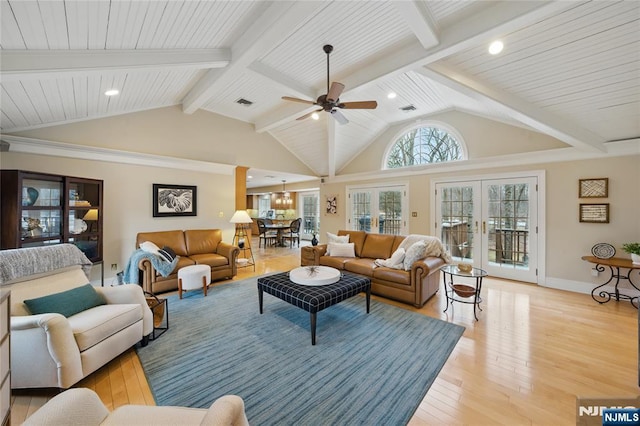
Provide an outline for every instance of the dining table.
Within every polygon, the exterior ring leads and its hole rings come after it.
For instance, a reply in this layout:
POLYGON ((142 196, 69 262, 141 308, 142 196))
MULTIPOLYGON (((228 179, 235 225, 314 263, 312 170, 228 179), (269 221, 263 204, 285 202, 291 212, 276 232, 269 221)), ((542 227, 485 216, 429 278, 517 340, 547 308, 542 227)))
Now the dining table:
POLYGON ((276 238, 276 242, 275 247, 285 247, 286 245, 284 241, 283 235, 285 230, 291 229, 291 221, 287 224, 283 223, 277 223, 265 224, 264 226, 266 230, 275 230, 277 233, 276 238))

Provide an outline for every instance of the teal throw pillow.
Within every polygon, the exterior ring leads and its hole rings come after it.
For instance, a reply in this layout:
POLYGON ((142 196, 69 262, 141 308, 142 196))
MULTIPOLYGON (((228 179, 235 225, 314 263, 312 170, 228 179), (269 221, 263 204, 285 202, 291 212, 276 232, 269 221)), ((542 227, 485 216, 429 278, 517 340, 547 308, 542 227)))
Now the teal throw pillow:
POLYGON ((97 306, 106 304, 104 297, 96 291, 90 283, 79 287, 62 292, 49 295, 34 299, 24 300, 24 303, 32 314, 54 313, 58 313, 68 317, 83 311, 97 306))

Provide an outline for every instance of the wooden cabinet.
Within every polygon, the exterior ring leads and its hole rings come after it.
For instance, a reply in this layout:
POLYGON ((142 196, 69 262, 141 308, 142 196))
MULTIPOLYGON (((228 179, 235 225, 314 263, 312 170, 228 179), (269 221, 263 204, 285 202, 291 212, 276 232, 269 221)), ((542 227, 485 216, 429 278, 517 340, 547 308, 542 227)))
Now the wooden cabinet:
POLYGON ((271 193, 271 209, 278 210, 285 210, 296 209, 296 192, 289 192, 288 202, 285 201, 286 199, 281 192, 279 193, 271 193))
POLYGON ((72 243, 79 247, 92 262, 103 261, 103 216, 102 212, 103 194, 103 180, 98 180, 14 170, 2 170, 0 186, 1 205, 0 209, 2 234, 0 241, 0 248, 7 249, 39 246, 64 243, 72 243))
POLYGON ((8 426, 10 423, 11 384, 10 371, 10 326, 10 292, 6 290, 0 290, 0 417, 2 426, 8 426))

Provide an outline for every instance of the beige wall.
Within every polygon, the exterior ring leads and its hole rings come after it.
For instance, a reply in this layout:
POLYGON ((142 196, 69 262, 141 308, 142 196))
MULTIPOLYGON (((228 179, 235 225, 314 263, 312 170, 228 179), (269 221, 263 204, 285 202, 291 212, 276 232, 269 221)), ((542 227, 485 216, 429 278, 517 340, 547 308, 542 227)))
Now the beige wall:
MULTIPOLYGON (((123 270, 129 257, 135 248, 135 240, 137 232, 178 229, 198 229, 219 228, 224 230, 224 241, 231 243, 233 236, 233 228, 229 221, 235 209, 235 176, 195 172, 184 170, 142 166, 27 154, 5 152, 0 155, 0 169, 17 169, 100 179, 104 181, 103 211, 105 284, 110 284, 116 271, 111 271, 110 264, 118 263, 118 270, 123 270), (152 218, 152 183, 197 185, 197 216, 193 217, 152 218)), ((99 280, 99 267, 94 267, 92 273, 92 281, 99 280)))
POLYGON ((233 165, 239 165, 270 170, 277 166, 277 170, 293 173, 314 175, 314 173, 267 133, 256 133, 252 124, 236 120, 202 110, 192 114, 184 114, 179 105, 134 113, 20 132, 15 135, 53 141, 188 159, 233 165))

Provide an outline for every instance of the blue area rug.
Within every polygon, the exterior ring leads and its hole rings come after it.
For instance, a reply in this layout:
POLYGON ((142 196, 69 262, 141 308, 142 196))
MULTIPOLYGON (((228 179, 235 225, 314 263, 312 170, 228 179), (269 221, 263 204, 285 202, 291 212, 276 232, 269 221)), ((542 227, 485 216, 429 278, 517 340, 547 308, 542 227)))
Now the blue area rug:
POLYGON ((317 345, 311 346, 309 314, 268 294, 264 294, 264 315, 259 314, 256 278, 212 287, 205 298, 201 292, 187 292, 180 301, 177 296, 169 296, 170 330, 146 347, 137 350, 158 405, 172 405, 207 408, 215 399, 225 394, 235 394, 244 398, 248 420, 253 425, 402 425, 409 421, 464 331, 463 327, 371 300, 371 314, 366 315, 365 298, 357 296, 317 313, 317 345))

